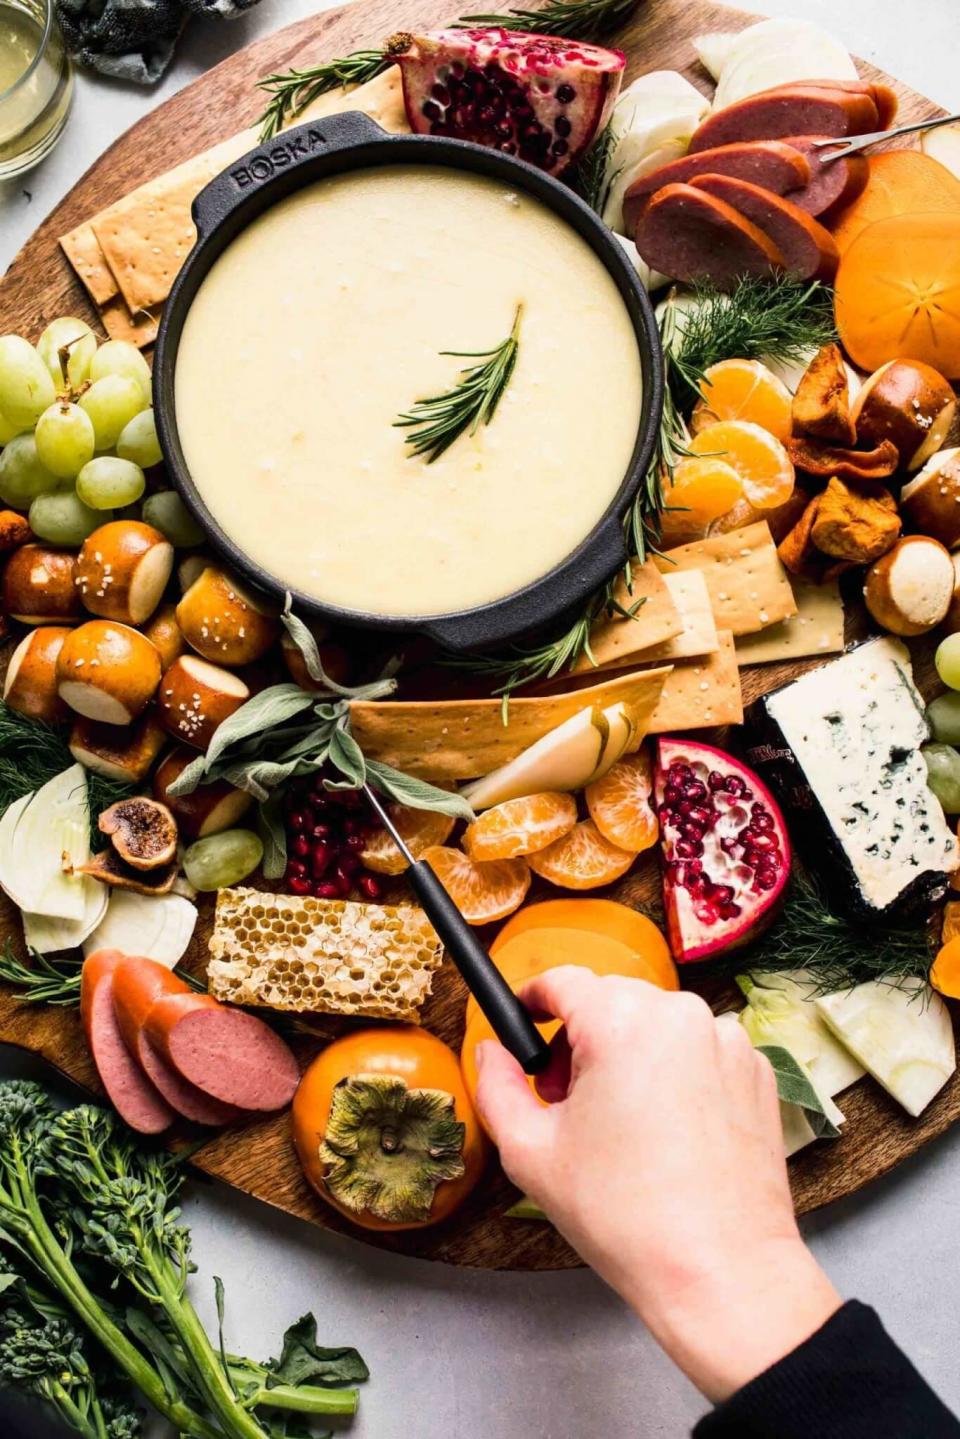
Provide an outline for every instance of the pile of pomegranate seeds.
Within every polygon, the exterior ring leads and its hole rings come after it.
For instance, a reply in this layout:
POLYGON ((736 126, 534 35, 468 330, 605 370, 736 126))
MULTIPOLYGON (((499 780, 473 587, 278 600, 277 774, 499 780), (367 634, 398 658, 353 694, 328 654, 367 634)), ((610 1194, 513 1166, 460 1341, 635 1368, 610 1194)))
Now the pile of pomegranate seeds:
POLYGON ((381 827, 359 791, 326 791, 319 777, 291 787, 286 796, 285 822, 288 858, 284 879, 288 893, 330 900, 357 897, 370 903, 382 900, 383 878, 366 870, 361 859, 368 837, 381 827))

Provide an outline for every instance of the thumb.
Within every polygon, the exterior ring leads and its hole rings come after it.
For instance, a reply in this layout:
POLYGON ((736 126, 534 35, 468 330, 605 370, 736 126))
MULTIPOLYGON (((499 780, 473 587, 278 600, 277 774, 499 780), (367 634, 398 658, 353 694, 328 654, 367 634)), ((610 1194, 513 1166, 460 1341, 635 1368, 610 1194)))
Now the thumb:
POLYGON ((535 1180, 540 1167, 538 1156, 543 1151, 551 1118, 549 1111, 534 1094, 520 1065, 500 1043, 488 1039, 477 1046, 476 1055, 478 1082, 476 1094, 477 1106, 489 1132, 500 1153, 501 1162, 509 1177, 524 1190, 535 1180))

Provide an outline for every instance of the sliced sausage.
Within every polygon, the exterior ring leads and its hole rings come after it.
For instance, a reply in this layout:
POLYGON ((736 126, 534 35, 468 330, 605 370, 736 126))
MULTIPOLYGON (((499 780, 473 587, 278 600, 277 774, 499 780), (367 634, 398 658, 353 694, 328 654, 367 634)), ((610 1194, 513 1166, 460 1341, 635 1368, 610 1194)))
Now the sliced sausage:
POLYGON ((819 134, 836 137, 864 134, 880 128, 877 105, 870 94, 858 91, 849 92, 826 81, 819 87, 794 85, 749 96, 708 116, 693 135, 689 149, 692 154, 731 143, 783 138, 790 135, 819 134))
POLYGON ((827 218, 854 200, 865 189, 869 175, 869 167, 865 155, 840 156, 824 164, 821 158, 822 152, 815 147, 816 142, 831 138, 827 136, 812 135, 808 136, 790 136, 783 142, 806 156, 810 165, 810 180, 802 188, 783 192, 791 202, 815 217, 827 218))
POLYGON ((879 129, 886 129, 891 127, 898 113, 899 101, 895 91, 887 84, 862 80, 811 79, 791 82, 783 86, 771 87, 775 90, 794 87, 821 89, 841 89, 849 93, 866 93, 872 98, 877 108, 879 129))
POLYGON ((806 186, 811 178, 811 165, 806 155, 789 145, 774 141, 723 146, 704 154, 683 156, 640 177, 629 186, 625 193, 623 207, 625 230, 632 235, 650 196, 667 184, 688 183, 694 174, 707 172, 733 176, 750 181, 778 194, 806 186))
POLYGON ((299 1081, 299 1067, 289 1047, 261 1019, 221 1004, 209 996, 189 993, 164 995, 150 1008, 144 1028, 159 1051, 188 1081, 216 1099, 245 1110, 272 1111, 285 1107, 292 1099, 299 1081))
POLYGON ((192 1122, 213 1127, 225 1125, 238 1117, 239 1110, 220 1102, 188 1082, 159 1052, 145 1030, 146 1017, 155 1002, 164 995, 193 993, 188 985, 159 962, 142 957, 127 956, 117 968, 114 986, 114 1001, 121 1034, 127 1047, 156 1088, 175 1111, 192 1122))
POLYGON ((719 288, 725 288, 745 274, 768 274, 782 267, 782 258, 776 246, 764 232, 727 203, 689 185, 671 184, 658 191, 650 201, 637 227, 636 242, 638 251, 646 263, 677 280, 690 281, 707 278, 719 288))
POLYGON ((816 220, 788 200, 745 181, 722 175, 705 174, 694 178, 691 183, 694 187, 731 206, 765 233, 780 252, 785 270, 801 279, 832 280, 839 265, 839 250, 830 233, 816 220))
POLYGON ((107 1096, 124 1122, 139 1133, 155 1135, 167 1129, 175 1118, 174 1112, 145 1074, 124 1043, 114 1009, 114 975, 124 956, 117 951, 99 950, 84 961, 81 976, 81 1016, 89 1048, 107 1096))

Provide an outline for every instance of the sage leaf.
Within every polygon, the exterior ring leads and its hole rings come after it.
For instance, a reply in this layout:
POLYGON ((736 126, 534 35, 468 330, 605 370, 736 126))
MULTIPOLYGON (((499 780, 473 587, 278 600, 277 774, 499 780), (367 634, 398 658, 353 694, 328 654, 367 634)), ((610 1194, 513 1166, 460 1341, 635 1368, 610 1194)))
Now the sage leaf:
POLYGON ((353 788, 361 788, 366 781, 366 763, 359 745, 348 731, 338 727, 334 732, 331 738, 328 757, 331 764, 345 776, 353 788))
POLYGON ((300 758, 282 762, 263 760, 246 761, 225 765, 218 770, 218 777, 252 795, 261 802, 266 801, 272 792, 287 780, 298 774, 308 773, 323 763, 322 758, 316 765, 300 758))
POLYGON ((307 1313, 284 1333, 282 1353, 279 1360, 269 1360, 265 1367, 270 1371, 272 1383, 299 1386, 309 1384, 327 1387, 366 1381, 369 1376, 368 1367, 355 1348, 344 1346, 331 1348, 319 1346, 317 1342, 316 1320, 312 1313, 307 1313))
POLYGON ((280 794, 272 794, 269 799, 258 805, 257 828, 264 847, 262 868, 265 878, 272 880, 281 878, 285 872, 287 861, 286 829, 283 821, 282 800, 280 794))
POLYGON ((792 1054, 784 1047, 772 1045, 757 1046, 757 1051, 765 1056, 771 1064, 776 1078, 778 1095, 781 1101, 797 1105, 803 1109, 812 1129, 818 1138, 838 1138, 841 1133, 827 1116, 820 1098, 806 1073, 792 1054))
POLYGON ((354 687, 342 685, 335 681, 325 672, 317 643, 309 628, 292 612, 292 596, 287 592, 281 620, 284 626, 300 653, 310 678, 330 692, 345 698, 373 699, 387 697, 395 691, 396 683, 392 676, 391 667, 386 668, 382 677, 370 683, 354 687))
POLYGON ((168 788, 168 793, 173 797, 187 796, 193 793, 202 782, 207 768, 206 757, 201 754, 187 765, 174 782, 168 788))
POLYGON ((233 744, 250 736, 274 730, 278 725, 312 707, 315 697, 293 684, 280 684, 267 689, 255 695, 224 721, 215 732, 206 756, 207 769, 233 744))
POLYGON ((412 808, 434 811, 469 821, 474 819, 475 815, 468 803, 460 794, 441 789, 423 780, 404 773, 380 761, 367 758, 365 762, 368 780, 373 787, 388 797, 412 808))

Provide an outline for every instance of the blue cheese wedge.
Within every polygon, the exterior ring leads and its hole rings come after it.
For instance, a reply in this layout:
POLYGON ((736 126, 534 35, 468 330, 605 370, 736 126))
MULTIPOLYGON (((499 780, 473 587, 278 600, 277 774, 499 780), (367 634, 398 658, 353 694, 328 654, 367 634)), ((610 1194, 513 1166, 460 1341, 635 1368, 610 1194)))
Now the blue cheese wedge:
POLYGON ((867 919, 888 918, 942 894, 960 859, 957 841, 927 783, 920 747, 929 737, 922 698, 913 681, 908 651, 900 641, 887 637, 867 641, 838 658, 757 701, 748 715, 753 740, 747 755, 777 794, 792 820, 791 831, 819 873, 867 919))

